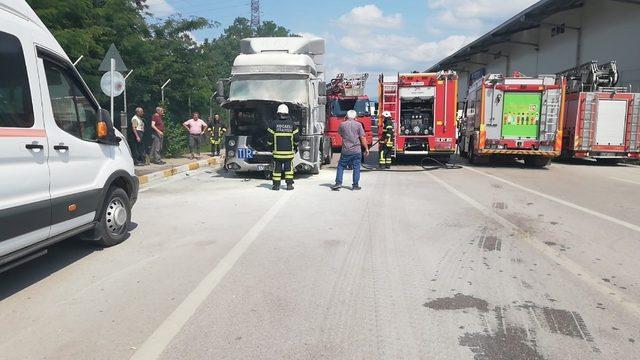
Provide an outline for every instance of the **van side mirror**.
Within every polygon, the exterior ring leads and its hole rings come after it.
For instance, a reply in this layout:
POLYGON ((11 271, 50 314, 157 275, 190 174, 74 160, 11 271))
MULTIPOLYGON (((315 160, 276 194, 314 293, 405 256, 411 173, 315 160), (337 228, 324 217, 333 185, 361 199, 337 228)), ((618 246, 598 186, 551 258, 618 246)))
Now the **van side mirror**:
POLYGON ((97 124, 96 128, 98 141, 101 143, 111 145, 118 145, 121 139, 115 135, 115 131, 113 123, 112 123, 109 111, 104 109, 100 109, 98 115, 97 124))

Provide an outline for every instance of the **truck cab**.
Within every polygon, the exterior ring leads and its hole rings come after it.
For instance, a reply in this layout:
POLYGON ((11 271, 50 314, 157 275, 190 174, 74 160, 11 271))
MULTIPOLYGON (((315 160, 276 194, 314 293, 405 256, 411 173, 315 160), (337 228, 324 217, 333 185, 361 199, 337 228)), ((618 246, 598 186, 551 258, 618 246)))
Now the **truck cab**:
POLYGON ((300 129, 301 139, 293 163, 296 171, 301 172, 319 173, 320 167, 330 161, 330 141, 324 136, 325 110, 326 101, 322 67, 319 62, 324 51, 324 40, 299 38, 250 38, 241 41, 241 54, 236 57, 228 83, 229 89, 228 96, 222 100, 223 106, 230 111, 230 130, 225 138, 226 150, 225 169, 237 172, 254 172, 270 170, 272 159, 271 147, 267 144, 268 136, 266 131, 270 122, 275 120, 278 104, 288 104, 291 118, 300 129))
POLYGON ((78 234, 106 246, 116 245, 127 238, 131 216, 131 209, 137 198, 138 183, 129 149, 121 134, 115 130, 107 111, 102 110, 62 48, 30 7, 23 0, 0 4, 0 174, 0 272, 46 252, 47 246, 78 234))

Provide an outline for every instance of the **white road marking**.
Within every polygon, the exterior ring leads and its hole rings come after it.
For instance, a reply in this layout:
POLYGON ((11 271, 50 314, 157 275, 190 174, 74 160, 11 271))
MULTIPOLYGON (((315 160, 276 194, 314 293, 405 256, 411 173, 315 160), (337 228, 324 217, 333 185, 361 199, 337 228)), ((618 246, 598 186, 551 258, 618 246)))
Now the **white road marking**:
POLYGON ((532 237, 530 233, 521 229, 516 225, 473 199, 427 171, 427 175, 450 192, 468 203, 479 211, 503 226, 507 229, 517 232, 523 235, 523 239, 536 250, 548 257, 584 282, 589 286, 608 298, 616 302, 635 316, 640 319, 640 305, 617 291, 605 285, 600 278, 589 273, 587 269, 566 257, 559 252, 554 250, 542 242, 532 237))
POLYGON ((616 177, 609 177, 612 179, 620 181, 637 185, 640 185, 640 182, 625 179, 616 177))
POLYGON ((587 208, 555 197, 523 186, 502 178, 471 168, 464 166, 465 169, 485 176, 501 182, 544 198, 591 215, 627 228, 640 233, 640 226, 625 221, 587 208))
POLYGON ((241 257, 249 248, 268 223, 273 219, 291 196, 291 192, 287 192, 268 210, 218 264, 164 321, 138 349, 131 358, 137 360, 147 360, 159 358, 162 353, 187 322, 195 313, 199 307, 209 296, 241 257))

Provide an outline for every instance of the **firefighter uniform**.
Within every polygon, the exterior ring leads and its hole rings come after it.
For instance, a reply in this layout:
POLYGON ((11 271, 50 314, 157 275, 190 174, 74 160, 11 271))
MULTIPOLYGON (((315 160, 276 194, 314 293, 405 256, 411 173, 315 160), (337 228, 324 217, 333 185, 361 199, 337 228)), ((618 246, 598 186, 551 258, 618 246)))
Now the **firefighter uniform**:
POLYGON ((384 167, 388 169, 391 167, 392 159, 392 153, 394 149, 394 145, 395 135, 393 121, 387 116, 384 120, 384 131, 381 138, 379 142, 380 153, 379 162, 379 166, 384 167))
POLYGON ((272 176, 273 182, 272 190, 279 190, 283 173, 287 186, 287 190, 293 190, 293 181, 294 175, 293 160, 299 139, 299 130, 293 121, 286 115, 281 115, 278 119, 272 122, 270 126, 267 130, 270 135, 270 139, 267 143, 272 146, 273 159, 275 164, 272 176))
POLYGON ((210 142, 211 142, 211 150, 212 156, 220 155, 221 143, 227 130, 223 124, 219 121, 214 121, 208 129, 210 142))

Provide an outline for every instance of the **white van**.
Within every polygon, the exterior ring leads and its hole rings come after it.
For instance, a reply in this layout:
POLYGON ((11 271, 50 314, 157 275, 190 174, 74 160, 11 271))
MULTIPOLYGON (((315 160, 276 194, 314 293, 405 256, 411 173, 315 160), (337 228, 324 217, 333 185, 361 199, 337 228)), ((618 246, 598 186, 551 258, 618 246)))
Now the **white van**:
POLYGON ((127 237, 131 215, 131 208, 137 199, 138 183, 129 149, 121 134, 114 129, 107 111, 102 110, 62 48, 30 7, 22 0, 0 0, 0 272, 46 252, 45 248, 54 243, 78 234, 106 246, 118 244, 127 237))

